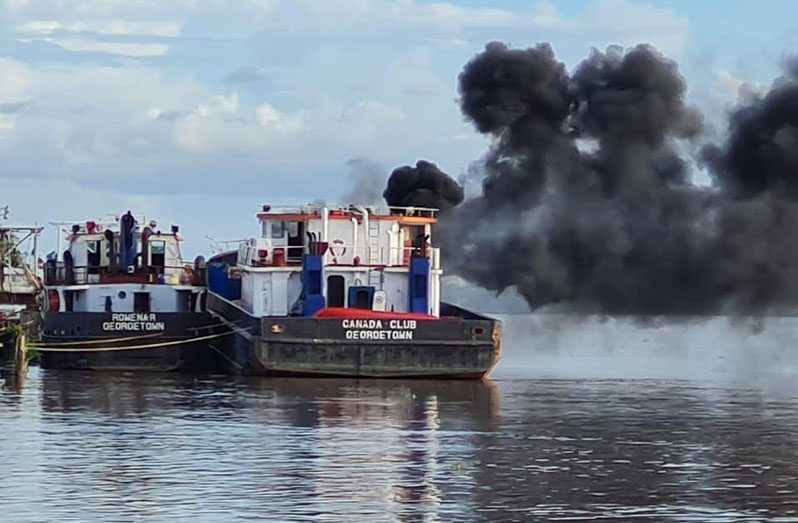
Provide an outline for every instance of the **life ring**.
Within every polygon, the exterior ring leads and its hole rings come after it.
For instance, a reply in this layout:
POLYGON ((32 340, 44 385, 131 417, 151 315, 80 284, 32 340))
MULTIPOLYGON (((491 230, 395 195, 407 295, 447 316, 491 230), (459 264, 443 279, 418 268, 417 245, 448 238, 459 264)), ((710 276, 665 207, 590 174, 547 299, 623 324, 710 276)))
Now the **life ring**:
POLYGON ((334 239, 331 243, 329 249, 331 254, 333 258, 333 263, 336 264, 338 263, 338 258, 343 257, 346 253, 346 247, 343 240, 339 239, 334 239))

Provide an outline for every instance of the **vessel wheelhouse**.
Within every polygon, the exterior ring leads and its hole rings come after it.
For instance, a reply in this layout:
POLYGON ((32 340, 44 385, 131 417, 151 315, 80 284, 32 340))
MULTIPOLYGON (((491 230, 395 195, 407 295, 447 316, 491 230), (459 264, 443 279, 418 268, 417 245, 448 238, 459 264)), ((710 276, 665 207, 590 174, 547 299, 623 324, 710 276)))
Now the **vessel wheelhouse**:
POLYGON ((48 368, 106 369, 111 368, 169 370, 200 368, 207 364, 207 347, 194 339, 209 322, 206 306, 206 289, 204 283, 204 262, 198 258, 192 266, 182 261, 180 246, 182 239, 176 226, 163 233, 156 222, 128 212, 122 216, 82 222, 58 224, 69 245, 60 258, 51 256, 44 265, 44 302, 42 340, 44 347, 41 366, 48 368))
MULTIPOLYGON (((20 342, 18 338, 21 333, 29 334, 36 332, 41 290, 41 281, 38 260, 38 241, 43 229, 37 226, 22 226, 0 223, 0 369, 6 363, 16 360, 18 356, 15 352, 20 342)), ((8 208, 3 206, 0 219, 5 219, 8 214, 8 208)))
POLYGON ((40 273, 38 261, 38 240, 44 228, 36 226, 13 226, 0 224, 0 305, 21 306, 25 309, 37 309, 41 290, 40 273))
POLYGON ((432 227, 438 221, 435 209, 307 206, 280 208, 265 206, 258 215, 261 236, 241 243, 238 250, 214 256, 209 262, 209 311, 237 335, 219 347, 235 370, 247 373, 273 375, 413 376, 478 378, 484 376, 498 361, 500 349, 500 323, 440 301, 441 276, 440 250, 431 243, 432 227))

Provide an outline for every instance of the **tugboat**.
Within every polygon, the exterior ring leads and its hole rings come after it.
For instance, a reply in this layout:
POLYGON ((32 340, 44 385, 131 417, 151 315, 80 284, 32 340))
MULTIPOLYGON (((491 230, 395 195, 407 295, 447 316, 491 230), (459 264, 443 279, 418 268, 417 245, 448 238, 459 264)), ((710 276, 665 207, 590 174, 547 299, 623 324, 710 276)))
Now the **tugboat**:
POLYGON ((68 245, 61 259, 51 254, 44 265, 44 299, 41 367, 50 369, 133 370, 202 370, 212 362, 202 334, 211 321, 206 309, 205 264, 199 256, 192 265, 184 264, 181 258, 179 228, 173 225, 169 232, 161 232, 156 222, 128 212, 122 216, 71 224, 59 222, 59 252, 62 234, 66 233, 68 245))
POLYGON ((440 301, 440 250, 431 246, 432 227, 437 221, 437 210, 419 208, 329 207, 312 205, 286 208, 263 207, 259 214, 261 236, 241 243, 238 250, 217 254, 208 261, 208 309, 216 320, 235 335, 210 343, 225 356, 229 369, 242 374, 280 376, 483 379, 499 361, 501 349, 501 322, 440 301))

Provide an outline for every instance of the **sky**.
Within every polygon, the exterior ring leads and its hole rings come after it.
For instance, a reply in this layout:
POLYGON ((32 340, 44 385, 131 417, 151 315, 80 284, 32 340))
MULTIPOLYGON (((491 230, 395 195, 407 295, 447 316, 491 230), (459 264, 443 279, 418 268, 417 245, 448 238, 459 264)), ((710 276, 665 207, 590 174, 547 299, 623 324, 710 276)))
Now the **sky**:
MULTIPOLYGON (((678 62, 689 84, 688 99, 704 112, 709 126, 722 137, 724 117, 745 89, 762 89, 776 77, 784 60, 798 51, 798 3, 788 0, 762 2, 709 0, 695 1, 575 0, 567 1, 453 0, 446 2, 405 0, 0 0, 0 207, 10 205, 12 223, 43 224, 53 220, 80 221, 130 210, 156 220, 165 228, 176 222, 186 238, 183 255, 211 254, 210 237, 223 240, 257 235, 256 213, 262 204, 303 203, 319 199, 334 202, 350 189, 353 159, 389 173, 395 167, 427 158, 457 177, 490 146, 462 116, 457 105, 457 76, 467 61, 493 39, 524 48, 546 40, 569 68, 575 67, 593 48, 649 42, 678 62)), ((55 247, 54 235, 47 235, 44 246, 55 247)))

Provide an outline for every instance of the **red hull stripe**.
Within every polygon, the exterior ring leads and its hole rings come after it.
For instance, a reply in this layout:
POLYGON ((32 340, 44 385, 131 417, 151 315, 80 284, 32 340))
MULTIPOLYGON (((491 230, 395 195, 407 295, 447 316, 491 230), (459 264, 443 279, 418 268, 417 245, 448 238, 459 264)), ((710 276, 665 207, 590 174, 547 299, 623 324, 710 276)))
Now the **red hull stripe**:
POLYGON ((333 307, 329 307, 320 310, 314 314, 314 318, 341 318, 364 319, 405 319, 428 320, 437 320, 438 318, 431 315, 416 313, 392 312, 350 308, 333 307))

